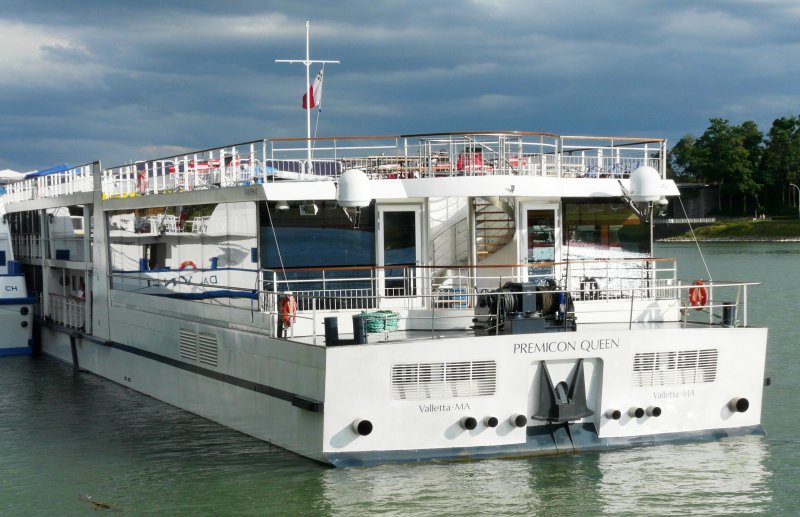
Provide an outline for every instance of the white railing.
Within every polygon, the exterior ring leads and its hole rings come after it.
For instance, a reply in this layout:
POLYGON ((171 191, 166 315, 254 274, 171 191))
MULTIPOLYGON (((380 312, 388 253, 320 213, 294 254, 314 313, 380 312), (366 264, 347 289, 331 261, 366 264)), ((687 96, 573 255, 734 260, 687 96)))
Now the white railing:
POLYGON ((107 198, 130 197, 139 195, 156 194, 220 187, 240 186, 265 181, 273 169, 264 165, 264 141, 253 141, 224 147, 216 148, 152 160, 137 162, 104 170, 102 174, 103 195, 107 198))
MULTIPOLYGON (((104 198, 119 198, 193 190, 247 185, 280 179, 309 180, 333 180, 350 167, 362 169, 373 178, 388 179, 452 176, 511 175, 583 178, 626 178, 640 165, 650 165, 666 178, 666 141, 661 139, 561 136, 543 133, 499 132, 495 133, 454 133, 373 137, 314 138, 312 160, 307 157, 306 139, 286 139, 260 140, 112 167, 102 171, 102 189, 104 198)), ((31 178, 6 186, 5 202, 18 202, 93 190, 92 165, 84 165, 64 171, 31 178)))
POLYGON ((54 294, 50 293, 48 296, 49 301, 48 304, 47 315, 54 321, 68 327, 79 329, 85 327, 85 300, 83 300, 68 296, 54 294))
POLYGON ((12 238, 14 253, 17 258, 35 259, 39 259, 43 258, 44 250, 43 243, 46 241, 38 234, 12 234, 12 238))
MULTIPOLYGON (((495 291, 467 294, 451 290, 443 299, 441 293, 413 296, 419 301, 413 304, 383 306, 359 305, 365 298, 349 297, 349 293, 333 307, 326 305, 325 300, 312 292, 291 292, 298 305, 297 321, 306 322, 305 326, 295 324, 288 331, 288 337, 313 337, 314 344, 318 344, 318 329, 324 318, 341 311, 347 315, 361 314, 369 318, 390 318, 394 320, 393 329, 377 331, 381 340, 391 341, 394 330, 423 332, 415 334, 399 334, 398 340, 425 338, 425 332, 430 331, 430 339, 441 339, 441 330, 459 330, 462 334, 470 326, 469 321, 478 321, 478 327, 483 334, 499 333, 505 321, 504 333, 509 332, 508 319, 514 316, 505 310, 507 302, 490 301, 491 297, 499 295, 495 291), (476 311, 473 304, 475 300, 483 300, 483 312, 476 311), (403 312, 410 307, 428 309, 403 312)), ((629 290, 625 297, 632 303, 614 307, 603 301, 582 305, 579 310, 565 296, 565 291, 542 288, 504 292, 503 296, 512 295, 516 296, 535 295, 539 300, 549 296, 552 313, 545 316, 545 325, 571 327, 570 320, 614 323, 630 327, 637 322, 651 325, 660 321, 675 323, 682 321, 684 325, 709 325, 733 327, 748 327, 748 288, 756 283, 718 283, 705 284, 709 292, 717 291, 717 299, 713 293, 703 305, 679 302, 689 299, 688 291, 696 286, 678 284, 670 287, 678 302, 655 306, 650 302, 658 297, 654 293, 661 288, 629 290), (636 305, 637 300, 649 303, 636 305), (563 309, 568 312, 564 320, 563 309)), ((263 291, 260 298, 262 310, 277 321, 282 317, 279 305, 288 292, 263 291)), ((282 337, 277 328, 273 326, 273 336, 282 337)), ((520 311, 519 305, 515 305, 513 311, 520 311)))
POLYGON ((283 172, 304 172, 317 176, 336 176, 336 171, 319 172, 317 163, 333 160, 342 163, 341 170, 352 168, 362 169, 374 178, 413 178, 446 176, 510 174, 536 176, 604 178, 625 178, 640 165, 648 165, 655 168, 666 178, 665 162, 661 159, 666 153, 666 142, 662 139, 595 137, 563 137, 542 133, 501 132, 497 133, 453 133, 449 134, 315 139, 311 163, 302 157, 307 154, 306 139, 276 139, 271 141, 270 162, 294 164, 292 169, 283 172))
POLYGON ((576 299, 617 299, 634 297, 638 299, 668 299, 678 297, 677 271, 674 259, 615 259, 536 264, 539 271, 544 264, 551 273, 532 273, 530 264, 479 267, 459 265, 451 266, 411 266, 315 268, 287 270, 285 274, 278 271, 263 270, 263 291, 296 292, 301 298, 316 299, 318 308, 380 308, 388 298, 395 307, 400 302, 407 308, 430 306, 425 303, 467 309, 474 307, 479 285, 503 285, 508 282, 545 284, 547 280, 563 285, 563 276, 568 275, 569 280, 566 290, 576 299), (552 274, 555 270, 561 271, 562 277, 558 283, 552 274), (498 273, 501 270, 518 272, 513 275, 498 273), (433 300, 426 300, 426 295, 431 295, 433 300))
POLYGON ((73 194, 79 192, 89 192, 93 190, 92 169, 92 163, 75 167, 62 171, 40 176, 34 176, 5 186, 6 192, 0 199, 6 203, 12 203, 44 198, 50 198, 73 194))
POLYGON ((666 154, 666 141, 661 139, 605 137, 577 136, 560 136, 559 141, 560 156, 562 161, 561 175, 577 177, 612 178, 627 178, 632 171, 641 166, 650 166, 660 172, 662 178, 666 178, 666 162, 662 159, 666 154))
POLYGON ((633 297, 640 298, 652 297, 661 298, 673 298, 677 295, 668 288, 677 285, 677 269, 674 259, 628 259, 571 261, 567 263, 561 264, 564 274, 568 276, 568 287, 570 291, 581 298, 602 296, 607 299, 633 297))
MULTIPOLYGON (((537 278, 505 276, 490 272, 499 266, 487 268, 460 266, 426 267, 414 266, 388 276, 379 268, 349 268, 294 270, 291 275, 303 274, 304 278, 285 278, 277 272, 264 271, 264 292, 280 293, 291 292, 297 297, 300 310, 334 310, 400 308, 446 308, 473 311, 480 296, 492 291, 474 288, 481 282, 502 285, 512 282, 533 286, 522 282, 536 282, 537 278), (349 270, 352 274, 360 270, 360 274, 344 275, 349 270)), ((726 310, 733 310, 739 323, 747 325, 747 287, 755 283, 711 283, 702 287, 707 295, 706 303, 692 304, 690 294, 698 286, 682 285, 677 279, 675 259, 618 259, 570 262, 569 286, 566 290, 558 287, 538 287, 536 293, 568 293, 574 301, 599 301, 590 311, 601 313, 606 309, 604 302, 615 300, 631 300, 630 308, 637 301, 678 300, 685 320, 720 323, 726 310)), ((274 311, 277 298, 262 297, 262 311, 274 311)), ((503 266, 525 272, 529 265, 503 266)), ((562 271, 566 271, 568 263, 552 263, 562 271)))
MULTIPOLYGON (((527 272, 528 265, 482 267, 427 267, 417 266, 382 268, 369 267, 292 270, 285 272, 262 270, 256 279, 231 283, 240 287, 209 285, 197 279, 192 283, 189 276, 178 283, 157 278, 122 274, 111 275, 113 288, 143 293, 152 288, 158 288, 151 294, 194 293, 186 300, 195 303, 211 303, 242 310, 259 311, 273 318, 278 315, 282 298, 291 292, 297 302, 298 318, 320 322, 323 316, 341 312, 345 314, 379 310, 408 311, 409 322, 403 323, 403 329, 414 330, 467 328, 474 317, 490 317, 493 313, 479 313, 488 298, 498 295, 498 289, 476 289, 479 283, 503 286, 503 296, 519 297, 526 293, 536 295, 538 308, 550 319, 559 318, 555 312, 572 314, 574 309, 578 323, 613 323, 660 322, 744 326, 748 324, 748 288, 755 283, 714 282, 703 285, 683 284, 675 279, 675 263, 673 259, 644 259, 638 268, 631 265, 634 260, 592 261, 594 268, 582 271, 609 271, 610 279, 599 275, 590 280, 577 278, 575 285, 565 289, 556 283, 530 283, 531 278, 497 273, 498 269, 527 272), (203 298, 204 291, 237 290, 241 296, 226 295, 203 298)), ((51 295, 49 309, 51 318, 72 326, 81 324, 83 302, 64 296, 51 295)), ((552 263, 554 271, 566 271, 566 263, 552 263)), ((575 270, 579 269, 581 260, 568 265, 575 270)), ((509 312, 525 310, 517 303, 509 312)))

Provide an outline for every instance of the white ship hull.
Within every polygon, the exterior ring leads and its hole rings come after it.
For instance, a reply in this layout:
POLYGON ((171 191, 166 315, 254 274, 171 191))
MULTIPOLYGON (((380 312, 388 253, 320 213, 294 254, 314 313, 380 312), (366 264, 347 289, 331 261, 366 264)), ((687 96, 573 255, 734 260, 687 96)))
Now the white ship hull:
POLYGON ((674 260, 652 257, 652 200, 678 194, 673 182, 665 178, 666 141, 647 139, 613 139, 605 145, 592 138, 509 132, 494 134, 410 135, 391 139, 385 155, 342 158, 349 151, 383 149, 371 138, 363 148, 349 139, 316 150, 334 155, 324 160, 277 159, 280 148, 259 156, 253 143, 102 170, 98 162, 11 185, 0 205, 8 214, 9 238, 34 294, 0 315, 10 343, 26 347, 33 321, 40 327, 40 350, 79 368, 320 462, 343 467, 391 462, 558 454, 673 441, 715 439, 738 434, 760 434, 767 330, 750 325, 747 308, 749 283, 681 283, 674 260), (32 299, 41 299, 33 320, 32 299))
POLYGON ((674 441, 718 439, 725 436, 764 433, 760 423, 766 329, 698 328, 592 329, 569 332, 481 337, 453 337, 431 341, 327 347, 289 345, 283 340, 211 324, 192 325, 165 317, 120 308, 112 340, 105 342, 87 337, 72 338, 76 349, 73 357, 70 334, 52 325, 42 330, 43 351, 133 389, 310 458, 339 466, 408 461, 559 454, 674 441), (540 406, 543 364, 547 367, 553 383, 567 380, 578 360, 582 360, 587 407, 593 414, 572 423, 532 420, 540 406), (398 365, 468 364, 494 361, 496 376, 494 395, 475 395, 475 383, 466 382, 444 386, 415 382, 393 383, 392 368, 398 365), (188 328, 215 337, 220 349, 217 366, 181 358, 180 330, 188 328), (673 363, 670 368, 634 369, 636 354, 655 354, 673 363), (359 436, 351 426, 358 419, 370 420, 375 429, 367 436, 359 436), (746 412, 738 412, 729 405, 735 398, 751 401, 746 412), (477 428, 468 431, 459 424, 466 416, 477 419, 477 428), (634 416, 635 409, 660 408, 660 415, 634 416), (698 363, 698 351, 716 351, 709 363, 698 363), (530 418, 525 426, 516 427, 511 419, 521 414, 530 418), (488 416, 499 419, 495 428, 485 425, 488 416), (622 413, 617 421, 610 415, 615 409, 622 413))

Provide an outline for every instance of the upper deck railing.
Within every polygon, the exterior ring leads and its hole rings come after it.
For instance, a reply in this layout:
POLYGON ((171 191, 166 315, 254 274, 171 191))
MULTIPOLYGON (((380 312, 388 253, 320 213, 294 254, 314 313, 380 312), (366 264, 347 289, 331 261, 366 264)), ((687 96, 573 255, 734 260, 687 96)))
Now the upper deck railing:
POLYGON ((89 192, 93 190, 92 169, 93 164, 84 164, 53 173, 40 175, 32 174, 25 179, 5 186, 6 193, 0 198, 4 203, 22 202, 37 199, 58 197, 79 192, 89 192))
MULTIPOLYGON (((102 191, 105 198, 127 197, 246 185, 281 180, 335 180, 344 171, 353 168, 361 169, 374 179, 406 179, 457 176, 513 175, 561 178, 627 178, 633 170, 644 164, 653 167, 666 177, 666 140, 653 138, 562 136, 547 133, 492 131, 388 136, 364 136, 303 139, 282 138, 259 140, 135 162, 102 170, 102 191), (307 144, 312 144, 312 160, 307 160, 307 144)), ((62 172, 34 177, 8 185, 1 199, 6 202, 18 202, 93 190, 91 165, 82 165, 62 172)))

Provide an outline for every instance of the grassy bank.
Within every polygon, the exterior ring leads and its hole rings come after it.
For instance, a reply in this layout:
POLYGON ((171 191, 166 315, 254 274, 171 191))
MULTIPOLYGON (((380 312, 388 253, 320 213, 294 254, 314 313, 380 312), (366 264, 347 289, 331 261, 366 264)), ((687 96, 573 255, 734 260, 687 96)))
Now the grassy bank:
MULTIPOLYGON (((800 240, 800 220, 760 220, 754 221, 750 219, 732 219, 722 221, 695 229, 695 233, 698 239, 707 240, 751 240, 755 241, 762 240, 800 240)), ((663 240, 682 240, 691 238, 691 233, 687 232, 679 236, 663 240)))

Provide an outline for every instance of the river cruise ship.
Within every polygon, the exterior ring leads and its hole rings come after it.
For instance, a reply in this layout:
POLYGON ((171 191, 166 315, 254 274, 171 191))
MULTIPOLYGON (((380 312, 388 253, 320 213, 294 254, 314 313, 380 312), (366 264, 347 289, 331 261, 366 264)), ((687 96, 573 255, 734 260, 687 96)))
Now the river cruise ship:
POLYGON ((517 131, 479 131, 410 135, 300 139, 268 138, 103 168, 99 162, 56 167, 7 185, 0 202, 2 216, 0 286, 16 285, 16 304, 2 328, 35 327, 33 348, 138 391, 312 459, 338 467, 391 462, 561 454, 636 445, 760 434, 767 331, 748 320, 748 298, 753 284, 678 278, 676 260, 653 256, 653 220, 679 191, 666 174, 666 141, 658 138, 588 137, 517 131))

